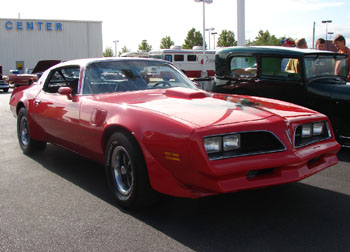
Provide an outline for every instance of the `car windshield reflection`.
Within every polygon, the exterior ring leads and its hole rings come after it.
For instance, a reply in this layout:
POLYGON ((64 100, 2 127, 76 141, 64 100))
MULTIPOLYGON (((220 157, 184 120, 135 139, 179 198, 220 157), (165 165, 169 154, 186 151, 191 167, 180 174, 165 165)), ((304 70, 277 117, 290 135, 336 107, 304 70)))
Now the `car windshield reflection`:
POLYGON ((138 61, 120 61, 96 62, 89 65, 86 70, 83 87, 83 94, 97 94, 104 93, 123 92, 141 90, 164 88, 178 87, 195 88, 192 82, 188 79, 175 68, 164 62, 138 61))

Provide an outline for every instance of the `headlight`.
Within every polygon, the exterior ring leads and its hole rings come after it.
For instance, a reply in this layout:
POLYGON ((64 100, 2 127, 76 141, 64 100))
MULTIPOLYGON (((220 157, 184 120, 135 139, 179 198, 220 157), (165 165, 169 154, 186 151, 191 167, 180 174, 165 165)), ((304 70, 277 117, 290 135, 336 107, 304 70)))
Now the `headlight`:
POLYGON ((218 137, 213 137, 205 138, 204 141, 204 145, 207 153, 210 153, 221 152, 222 148, 222 137, 220 136, 216 136, 218 137))
POLYGON ((243 131, 239 132, 232 132, 224 134, 207 136, 203 138, 203 144, 206 152, 210 160, 216 160, 235 157, 253 155, 269 153, 277 152, 286 150, 286 148, 276 135, 271 132, 267 131, 243 131))
POLYGON ((317 122, 315 123, 314 123, 302 125, 301 137, 304 138, 315 136, 319 136, 323 134, 324 132, 325 126, 325 122, 317 122))
POLYGON ((208 154, 214 153, 231 151, 236 150, 240 148, 240 134, 230 134, 232 135, 227 135, 211 137, 204 138, 204 146, 208 154))
POLYGON ((307 125, 302 125, 302 138, 311 137, 312 135, 312 124, 305 124, 307 125))
POLYGON ((313 126, 313 135, 316 136, 322 135, 324 131, 325 126, 324 122, 316 122, 318 123, 314 123, 313 126))
POLYGON ((226 151, 234 150, 240 148, 240 135, 238 134, 234 134, 236 135, 228 135, 223 137, 223 150, 226 151))
POLYGON ((298 126, 295 132, 295 147, 298 147, 297 148, 309 145, 313 143, 322 141, 330 138, 331 137, 331 133, 327 121, 318 121, 320 122, 316 122, 300 125, 298 126))

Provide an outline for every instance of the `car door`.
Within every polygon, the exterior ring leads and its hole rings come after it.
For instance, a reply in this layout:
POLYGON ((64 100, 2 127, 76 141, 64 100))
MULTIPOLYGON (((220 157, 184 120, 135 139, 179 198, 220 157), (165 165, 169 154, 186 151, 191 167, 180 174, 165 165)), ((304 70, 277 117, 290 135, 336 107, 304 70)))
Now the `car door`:
POLYGON ((48 136, 49 141, 66 147, 74 150, 81 139, 80 138, 79 116, 80 104, 81 104, 80 97, 77 93, 78 89, 79 75, 79 67, 73 66, 69 67, 56 69, 51 71, 48 76, 41 91, 37 96, 34 102, 34 107, 33 112, 36 122, 44 129, 48 136), (57 91, 62 87, 70 87, 73 89, 73 93, 69 95, 62 95, 57 91))
POLYGON ((297 58, 290 57, 272 56, 261 56, 259 60, 259 77, 256 81, 256 92, 258 96, 271 98, 286 101, 297 104, 302 105, 306 104, 306 99, 305 87, 302 81, 303 75, 303 63, 301 59, 297 58))

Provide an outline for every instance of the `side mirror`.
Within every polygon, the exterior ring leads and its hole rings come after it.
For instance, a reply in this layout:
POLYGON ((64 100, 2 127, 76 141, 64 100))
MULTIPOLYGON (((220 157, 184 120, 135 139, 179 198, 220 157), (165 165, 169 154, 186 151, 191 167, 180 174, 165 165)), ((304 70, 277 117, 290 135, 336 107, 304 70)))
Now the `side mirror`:
POLYGON ((61 87, 58 89, 58 93, 61 95, 65 95, 69 97, 71 97, 73 91, 71 87, 61 87))

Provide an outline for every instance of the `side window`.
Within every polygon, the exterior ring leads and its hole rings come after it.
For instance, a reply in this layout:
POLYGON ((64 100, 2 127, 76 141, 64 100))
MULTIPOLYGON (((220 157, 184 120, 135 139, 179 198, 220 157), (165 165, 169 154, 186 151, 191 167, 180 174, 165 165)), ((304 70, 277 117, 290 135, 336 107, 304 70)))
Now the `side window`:
POLYGON ((257 69, 256 58, 252 56, 240 56, 236 57, 232 57, 230 61, 230 74, 235 77, 255 77, 257 72, 257 69))
POLYGON ((263 76, 276 77, 280 77, 297 79, 300 77, 301 69, 299 59, 293 58, 270 57, 262 57, 261 64, 261 75, 263 76))
POLYGON ((184 55, 174 55, 174 61, 184 61, 184 55))
POLYGON ((165 60, 171 62, 172 62, 172 55, 165 55, 165 60))
POLYGON ((194 62, 198 59, 197 58, 196 55, 187 55, 187 61, 194 62))
POLYGON ((70 68, 66 68, 56 69, 54 70, 50 73, 46 83, 44 86, 44 91, 51 93, 57 93, 59 88, 62 87, 71 87, 73 91, 73 95, 78 93, 78 88, 79 78, 80 68, 78 67, 68 67, 70 68))

